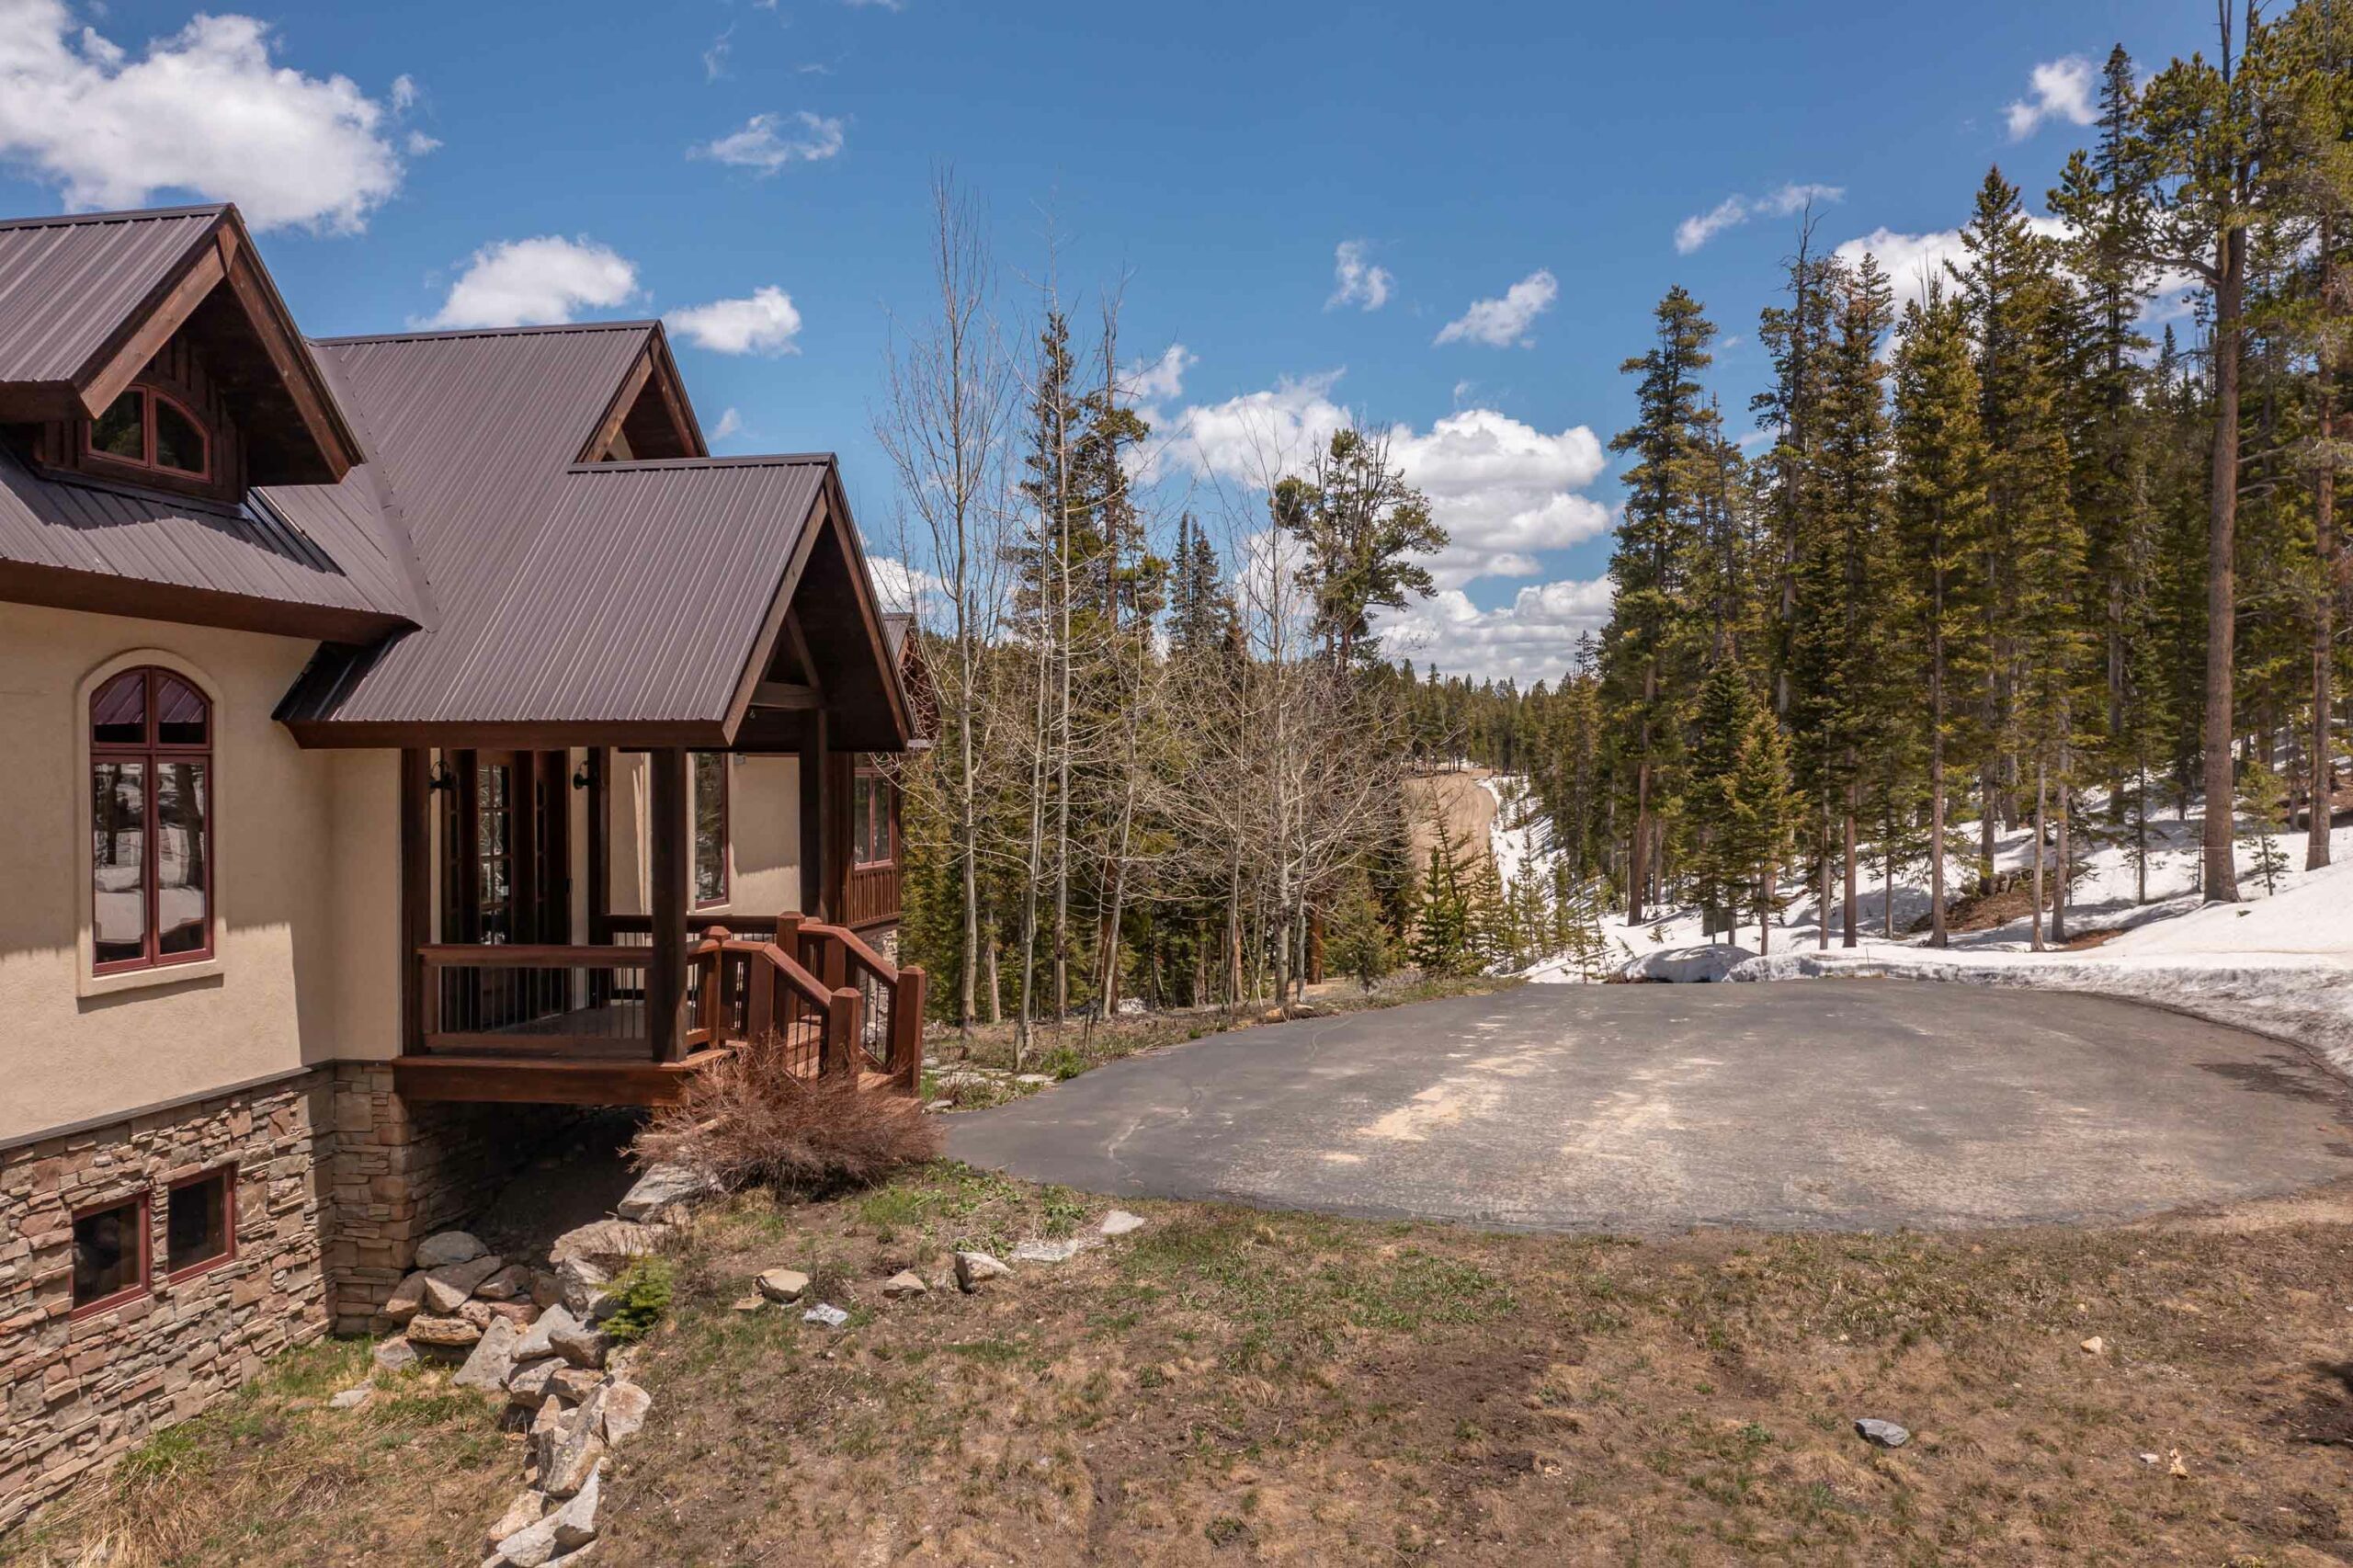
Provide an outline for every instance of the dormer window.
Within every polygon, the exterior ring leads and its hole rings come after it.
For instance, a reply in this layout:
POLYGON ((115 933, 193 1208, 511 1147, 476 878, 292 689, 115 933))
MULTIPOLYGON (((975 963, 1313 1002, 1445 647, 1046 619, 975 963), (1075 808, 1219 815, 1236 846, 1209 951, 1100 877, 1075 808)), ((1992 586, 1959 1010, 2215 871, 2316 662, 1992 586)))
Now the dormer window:
POLYGON ((160 391, 137 385, 122 393, 88 426, 88 449, 92 458, 189 480, 209 480, 212 472, 210 439, 202 424, 180 403, 160 391))

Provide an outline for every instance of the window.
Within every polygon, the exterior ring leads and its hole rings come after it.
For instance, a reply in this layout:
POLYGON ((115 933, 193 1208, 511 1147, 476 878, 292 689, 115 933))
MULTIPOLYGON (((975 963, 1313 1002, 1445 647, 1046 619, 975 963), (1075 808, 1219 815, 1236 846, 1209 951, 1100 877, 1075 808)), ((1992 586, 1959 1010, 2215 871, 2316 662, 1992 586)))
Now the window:
POLYGON ((171 1186, 167 1195, 165 1268, 170 1278, 180 1278, 230 1260, 234 1255, 234 1167, 226 1167, 171 1186))
POLYGON ((729 809, 728 755, 700 751, 690 756, 694 817, 694 893, 698 908, 723 904, 729 901, 729 809))
POLYGON ((852 819, 853 860, 859 867, 889 864, 894 859, 895 790, 890 781, 877 773, 862 771, 855 778, 852 819))
POLYGON ((187 408, 162 392, 136 386, 119 396, 89 426, 88 444, 91 454, 113 461, 196 479, 210 478, 210 441, 202 425, 187 408))
POLYGON ((131 1300, 148 1288, 149 1273, 147 1227, 149 1200, 142 1195, 75 1215, 74 1222, 72 1302, 75 1313, 94 1312, 131 1300))
POLYGON ((211 956, 211 768, 210 703, 189 680, 170 671, 147 665, 108 678, 92 696, 90 717, 93 968, 102 973, 199 960, 211 956))

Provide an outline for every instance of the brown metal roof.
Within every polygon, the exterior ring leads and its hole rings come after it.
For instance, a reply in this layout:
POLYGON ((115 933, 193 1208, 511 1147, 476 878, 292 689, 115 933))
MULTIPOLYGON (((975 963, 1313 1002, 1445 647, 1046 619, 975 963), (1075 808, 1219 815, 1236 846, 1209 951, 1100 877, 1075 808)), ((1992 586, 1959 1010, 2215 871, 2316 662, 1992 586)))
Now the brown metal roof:
POLYGON ((167 210, 70 216, 0 222, 0 382, 64 382, 74 380, 107 345, 123 321, 138 310, 210 234, 227 209, 218 205, 167 210))

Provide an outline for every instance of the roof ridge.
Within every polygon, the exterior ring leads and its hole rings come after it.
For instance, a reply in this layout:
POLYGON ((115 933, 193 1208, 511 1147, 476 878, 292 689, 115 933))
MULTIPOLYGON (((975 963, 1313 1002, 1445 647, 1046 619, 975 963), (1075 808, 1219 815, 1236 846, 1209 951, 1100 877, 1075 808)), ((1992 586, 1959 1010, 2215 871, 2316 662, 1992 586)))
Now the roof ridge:
POLYGON ((494 337, 621 331, 649 331, 660 324, 654 318, 535 324, 499 327, 416 330, 389 333, 333 335, 311 338, 315 346, 335 347, 385 343, 483 339, 494 337))
POLYGON ((214 203, 169 208, 124 210, 85 213, 72 213, 0 220, 0 230, 74 226, 217 216, 228 210, 229 203, 214 203))
POLYGON ((643 471, 683 471, 738 467, 828 466, 837 462, 836 453, 818 451, 793 453, 749 454, 661 459, 639 459, 574 463, 566 466, 567 473, 586 474, 643 471))

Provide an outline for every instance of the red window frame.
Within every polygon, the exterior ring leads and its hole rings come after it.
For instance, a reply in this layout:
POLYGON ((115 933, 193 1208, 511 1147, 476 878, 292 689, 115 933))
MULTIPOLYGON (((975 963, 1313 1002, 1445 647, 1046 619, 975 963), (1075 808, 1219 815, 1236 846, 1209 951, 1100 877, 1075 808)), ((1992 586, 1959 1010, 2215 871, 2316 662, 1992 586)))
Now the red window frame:
POLYGON ((851 819, 854 869, 864 869, 895 865, 898 846, 897 792, 891 779, 879 769, 860 767, 854 776, 851 819), (863 791, 873 804, 869 807, 868 821, 871 825, 875 806, 880 808, 883 852, 880 858, 868 858, 867 835, 859 834, 857 798, 863 791))
POLYGON ((175 1284, 199 1276, 234 1261, 237 1256, 237 1166, 234 1163, 211 1168, 168 1183, 166 1189, 165 1281, 175 1284), (222 1251, 176 1269, 172 1267, 169 1243, 169 1204, 171 1196, 186 1188, 217 1181, 222 1185, 222 1217, 225 1242, 222 1251))
POLYGON ((691 824, 692 849, 693 908, 703 909, 722 907, 732 903, 732 755, 720 752, 691 752, 688 758, 691 804, 697 822, 691 824), (717 845, 719 893, 708 898, 701 894, 701 848, 699 819, 701 808, 699 774, 703 758, 711 758, 718 781, 719 841, 717 845))
POLYGON ((126 389, 123 394, 142 397, 142 456, 135 459, 98 448, 94 440, 97 419, 82 422, 82 447, 86 461, 134 469, 186 483, 209 483, 214 477, 213 451, 216 438, 208 422, 198 415, 184 401, 152 385, 141 383, 126 389), (166 466, 156 460, 157 445, 155 410, 159 401, 171 405, 199 437, 203 460, 200 469, 188 470, 166 466))
MULTIPOLYGON (((70 1223, 76 1228, 84 1220, 125 1207, 135 1209, 139 1256, 138 1273, 134 1283, 108 1295, 71 1306, 68 1321, 76 1321, 123 1306, 153 1293, 152 1194, 143 1190, 73 1210, 70 1223)), ((71 1267, 69 1263, 68 1290, 72 1290, 71 1267)))
MULTIPOLYGON (((99 961, 93 955, 93 974, 103 975, 173 967, 209 960, 215 956, 215 824, 219 808, 218 774, 214 761, 215 706, 208 693, 188 675, 161 666, 142 665, 114 673, 93 688, 84 717, 90 741, 89 760, 92 768, 104 762, 142 762, 142 888, 144 900, 142 955, 136 958, 99 961), (204 938, 196 949, 166 955, 160 952, 161 928, 157 790, 161 765, 169 760, 203 762, 206 792, 202 829, 204 938), (97 735, 97 704, 123 677, 135 674, 143 678, 143 735, 141 743, 100 742, 97 735), (160 740, 159 687, 165 676, 187 687, 202 706, 205 740, 200 744, 169 743, 160 740)), ((93 900, 97 891, 96 854, 92 846, 89 884, 93 900)), ((92 910, 92 937, 95 949, 97 928, 95 903, 92 910)))

